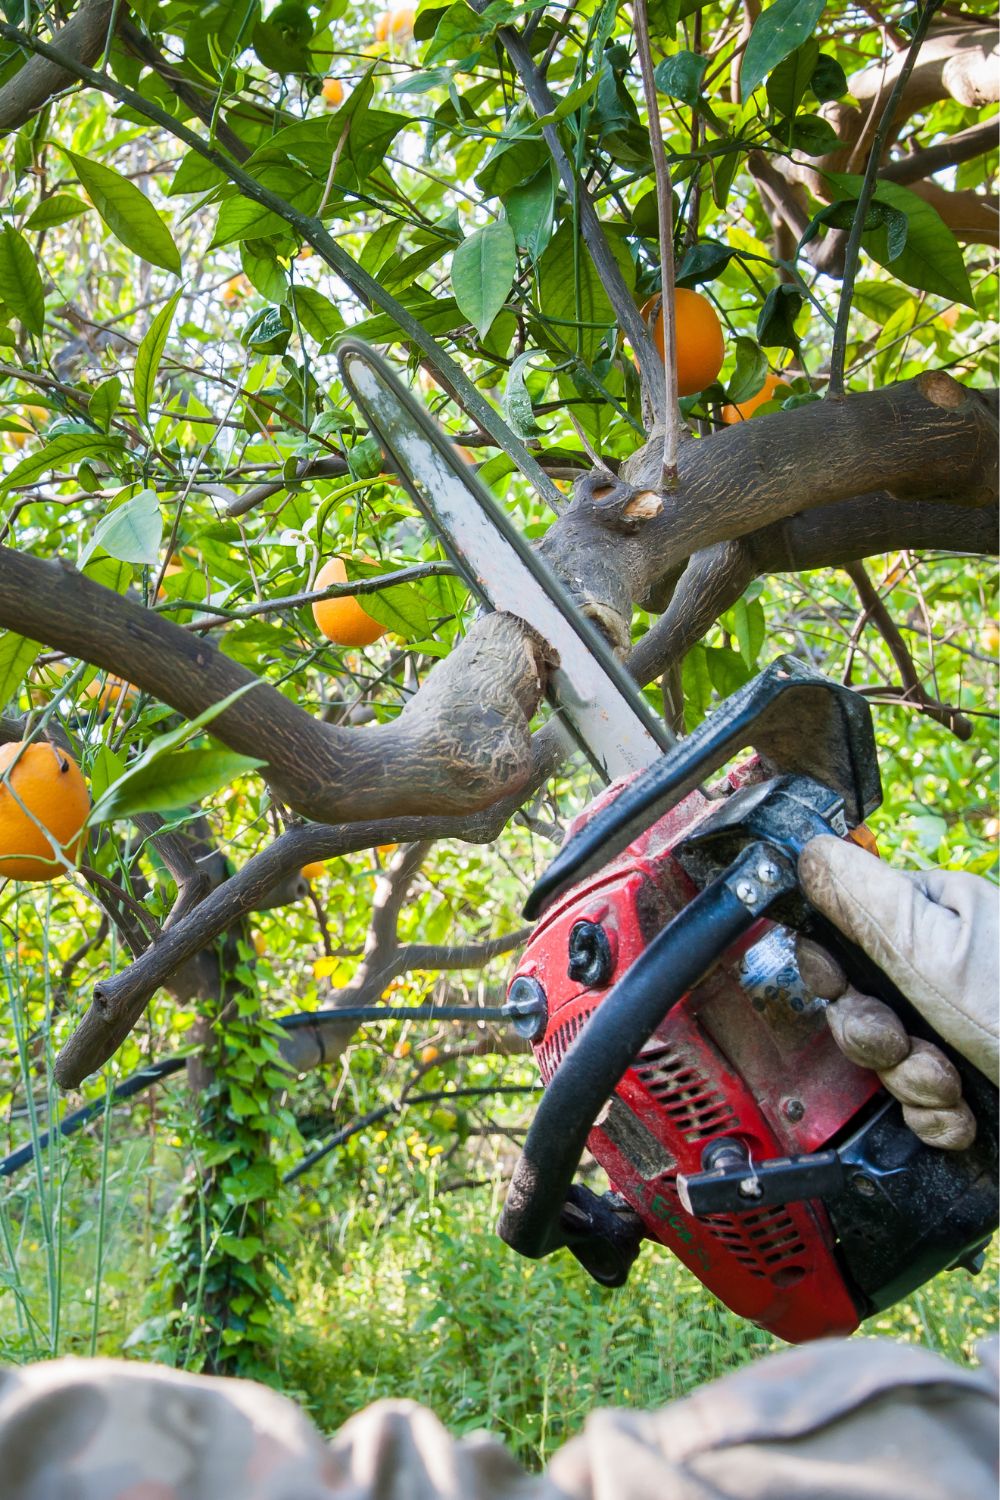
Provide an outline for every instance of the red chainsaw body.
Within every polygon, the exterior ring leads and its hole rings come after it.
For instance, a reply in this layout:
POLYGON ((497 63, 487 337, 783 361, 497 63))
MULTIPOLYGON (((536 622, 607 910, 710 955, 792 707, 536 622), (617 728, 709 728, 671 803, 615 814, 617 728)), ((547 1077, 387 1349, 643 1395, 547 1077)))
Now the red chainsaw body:
MULTIPOLYGON (((676 1175, 701 1172, 703 1151, 709 1143, 733 1136, 748 1146, 753 1162, 824 1149, 879 1092, 877 1077, 848 1063, 833 1041, 820 1006, 801 990, 788 931, 763 920, 669 1014, 623 1078, 588 1138, 588 1148, 607 1173, 613 1187, 639 1213, 648 1234, 668 1247, 729 1308, 791 1343, 851 1332, 861 1316, 844 1279, 824 1205, 816 1200, 700 1219, 687 1214, 677 1193, 676 1175)), ((533 1047, 546 1084, 594 1011, 648 943, 697 893, 672 851, 714 804, 695 791, 645 832, 595 877, 571 890, 541 920, 515 973, 541 982, 549 1002, 546 1030, 533 1047), (609 987, 589 990, 567 976, 569 932, 580 920, 601 924, 610 946, 615 967, 609 987)), ((569 830, 574 832, 621 789, 619 782, 588 808, 569 830)), ((734 789, 755 773, 752 762, 731 774, 734 789)))

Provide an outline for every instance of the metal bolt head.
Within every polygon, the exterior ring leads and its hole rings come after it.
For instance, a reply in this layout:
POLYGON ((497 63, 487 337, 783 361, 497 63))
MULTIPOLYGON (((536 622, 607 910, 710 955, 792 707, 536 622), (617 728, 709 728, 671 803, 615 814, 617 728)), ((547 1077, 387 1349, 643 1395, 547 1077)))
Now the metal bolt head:
POLYGON ((755 888, 749 881, 741 880, 735 885, 735 893, 738 900, 743 904, 748 905, 754 901, 757 895, 755 888))
POLYGON ((766 885, 772 885, 776 883, 780 876, 780 871, 778 866, 771 860, 764 860, 757 868, 756 873, 758 878, 766 885))
POLYGON ((797 1123, 805 1116, 805 1107, 802 1101, 797 1098, 791 1097, 785 1099, 782 1103, 782 1110, 785 1116, 790 1122, 797 1123))
POLYGON ((529 976, 520 975, 515 978, 509 989, 507 1002, 502 1008, 517 1033, 529 1041, 539 1040, 546 1030, 548 1016, 546 995, 542 985, 535 979, 529 976))
POLYGON ((852 1178, 852 1186, 857 1193, 862 1196, 868 1198, 874 1197, 876 1193, 876 1185, 870 1178, 860 1173, 856 1173, 852 1178))

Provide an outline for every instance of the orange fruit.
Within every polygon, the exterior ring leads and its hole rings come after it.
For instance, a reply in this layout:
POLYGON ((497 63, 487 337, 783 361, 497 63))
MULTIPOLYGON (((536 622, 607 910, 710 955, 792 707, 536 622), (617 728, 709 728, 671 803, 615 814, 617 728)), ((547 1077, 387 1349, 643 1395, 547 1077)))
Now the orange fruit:
POLYGON ((266 955, 268 945, 266 937, 261 931, 254 931, 251 936, 253 947, 255 952, 258 957, 266 955))
MULTIPOLYGON (((349 647, 362 647, 378 641, 385 632, 385 627, 368 615, 353 596, 343 596, 313 603, 312 610, 317 627, 327 639, 339 645, 349 647)), ((326 562, 316 577, 314 588, 321 589, 332 584, 347 582, 345 562, 339 557, 333 557, 326 562)))
POLYGON ((252 292, 251 284, 246 276, 240 272, 225 283, 221 293, 223 304, 231 309, 252 292))
POLYGON ((1000 649, 1000 624, 996 621, 991 621, 982 627, 980 634, 980 640, 983 650, 989 654, 996 655, 1000 649))
POLYGON ((376 846, 378 853, 384 857, 389 855, 398 848, 398 843, 388 843, 386 844, 376 846))
POLYGON ((412 1051, 412 1044, 407 1041, 403 1041, 396 1044, 393 1050, 393 1057, 401 1059, 409 1055, 412 1051))
POLYGON ((85 839, 84 825, 90 809, 90 798, 84 777, 75 761, 66 752, 43 740, 23 746, 17 742, 0 745, 0 777, 14 764, 7 781, 0 782, 0 877, 29 881, 51 881, 66 872, 58 856, 62 855, 74 865, 79 861, 85 839))
MULTIPOLYGON (((51 414, 47 409, 32 405, 23 407, 19 415, 21 420, 28 422, 37 431, 48 422, 51 414)), ((8 440, 16 447, 21 448, 26 444, 31 434, 26 432, 12 432, 7 433, 8 440)))
POLYGON ((85 696, 90 699, 97 699, 101 712, 107 712, 113 710, 123 696, 125 706, 135 699, 137 690, 133 685, 114 675, 109 675, 103 683, 97 678, 93 679, 85 690, 85 696))
POLYGON ((422 1063, 429 1064, 436 1060, 440 1055, 440 1051, 436 1046, 428 1045, 423 1048, 419 1054, 419 1058, 422 1063))
POLYGON ((343 102, 344 96, 344 87, 340 79, 333 77, 328 77, 323 80, 321 91, 322 97, 328 108, 335 108, 343 102))
POLYGON ((376 19, 375 36, 376 42, 385 42, 391 38, 400 41, 405 40, 412 36, 414 24, 414 10, 409 7, 384 11, 376 19))
POLYGON ((325 870, 325 861, 316 861, 307 864, 301 868, 300 873, 302 877, 310 881, 321 878, 325 870))
POLYGON ((722 408, 721 418, 724 424, 734 424, 748 419, 756 409, 771 400, 776 388, 784 384, 780 376, 768 372, 761 390, 757 394, 738 404, 727 404, 722 408))
MULTIPOLYGON (((686 288, 676 288, 675 299, 678 393, 682 397, 695 394, 710 384, 721 370, 725 354, 722 326, 712 304, 702 294, 686 288)), ((654 342, 662 357, 664 353, 664 328, 659 294, 642 306, 641 315, 648 322, 655 310, 656 319, 653 331, 654 342)))

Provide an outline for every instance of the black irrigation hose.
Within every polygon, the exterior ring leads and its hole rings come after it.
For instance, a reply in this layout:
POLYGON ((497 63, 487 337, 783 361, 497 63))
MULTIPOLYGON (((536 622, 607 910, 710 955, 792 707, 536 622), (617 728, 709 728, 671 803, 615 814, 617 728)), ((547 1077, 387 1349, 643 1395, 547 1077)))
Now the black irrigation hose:
MULTIPOLYGON (((360 1022, 392 1020, 468 1020, 472 1022, 509 1020, 501 1009, 451 1005, 439 1006, 430 1005, 408 1007, 356 1006, 298 1013, 278 1019, 277 1024, 289 1031, 331 1020, 356 1021, 360 1022)), ((131 1097, 183 1068, 187 1060, 187 1056, 174 1056, 149 1065, 130 1075, 110 1091, 111 1104, 131 1097)), ((50 1143, 52 1132, 45 1130, 36 1142, 29 1142, 0 1160, 0 1180, 10 1176, 28 1163, 50 1143)), ((66 1138, 75 1134, 107 1107, 109 1096, 105 1094, 66 1116, 59 1124, 58 1134, 66 1138)))
POLYGON ((499 1084, 450 1090, 441 1090, 407 1096, 368 1112, 333 1134, 320 1146, 306 1156, 284 1175, 283 1181, 286 1185, 296 1180, 319 1161, 354 1135, 392 1114, 402 1113, 409 1105, 446 1101, 464 1097, 516 1093, 532 1093, 542 1088, 541 1083, 528 1085, 507 1085, 499 1084))

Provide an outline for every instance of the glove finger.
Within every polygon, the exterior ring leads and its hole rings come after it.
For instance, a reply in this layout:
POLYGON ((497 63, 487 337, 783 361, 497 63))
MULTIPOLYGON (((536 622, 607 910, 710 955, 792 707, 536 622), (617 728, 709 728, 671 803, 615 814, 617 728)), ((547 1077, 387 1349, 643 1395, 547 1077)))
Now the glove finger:
POLYGON ((819 944, 799 935, 796 940, 796 956, 800 977, 806 989, 816 996, 830 1001, 837 1000, 847 988, 847 978, 837 961, 819 944))
POLYGON ((942 1150, 964 1150, 975 1141, 977 1125, 969 1107, 964 1100, 957 1105, 944 1109, 927 1108, 913 1105, 903 1105, 903 1116, 905 1123, 924 1143, 942 1150))
POLYGON ((849 1060, 862 1067, 879 1071, 902 1065, 910 1052, 911 1040, 902 1023, 891 1008, 877 999, 864 995, 849 986, 840 999, 827 1006, 826 1015, 829 1026, 839 1048, 849 1060))
POLYGON ((800 854, 798 869, 803 891, 810 902, 862 948, 930 1022, 935 1032, 958 1049, 994 1082, 1000 1081, 1000 1066, 996 998, 998 911, 997 892, 985 880, 959 872, 901 873, 850 842, 823 835, 811 841, 800 854))
POLYGON ((935 1109, 955 1107, 962 1099, 962 1088, 960 1076, 954 1066, 938 1047, 920 1038, 912 1038, 909 1054, 894 1066, 880 1070, 880 1078, 885 1087, 903 1104, 935 1109))

